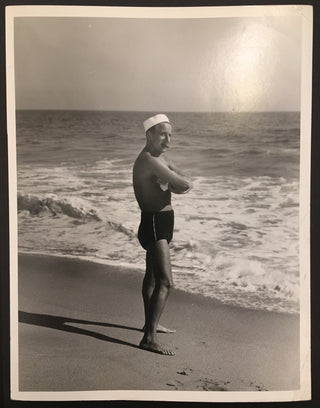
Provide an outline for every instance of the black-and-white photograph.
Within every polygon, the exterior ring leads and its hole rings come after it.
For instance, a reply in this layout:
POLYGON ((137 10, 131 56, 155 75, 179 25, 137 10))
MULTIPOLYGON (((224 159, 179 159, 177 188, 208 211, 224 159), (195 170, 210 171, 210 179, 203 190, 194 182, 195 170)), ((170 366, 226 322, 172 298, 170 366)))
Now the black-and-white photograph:
POLYGON ((11 125, 8 137, 10 173, 10 240, 11 348, 11 396, 17 400, 141 399, 173 401, 287 401, 310 398, 309 279, 309 240, 308 229, 310 156, 312 8, 308 6, 282 6, 183 8, 41 7, 7 7, 7 35, 8 115, 11 125))

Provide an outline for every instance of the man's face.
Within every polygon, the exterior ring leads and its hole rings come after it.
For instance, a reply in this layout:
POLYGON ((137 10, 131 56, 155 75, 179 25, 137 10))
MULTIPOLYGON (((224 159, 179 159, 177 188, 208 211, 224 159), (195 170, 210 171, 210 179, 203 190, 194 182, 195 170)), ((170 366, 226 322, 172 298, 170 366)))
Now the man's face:
POLYGON ((159 124, 155 125, 154 129, 150 132, 149 141, 150 144, 155 153, 159 154, 160 155, 161 154, 169 148, 171 138, 171 134, 172 128, 170 124, 164 122, 159 124))

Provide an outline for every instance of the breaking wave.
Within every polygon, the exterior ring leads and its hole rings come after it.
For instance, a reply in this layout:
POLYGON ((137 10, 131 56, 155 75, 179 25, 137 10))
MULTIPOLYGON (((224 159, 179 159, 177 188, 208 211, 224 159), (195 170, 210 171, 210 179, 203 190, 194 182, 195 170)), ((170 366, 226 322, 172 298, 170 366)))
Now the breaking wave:
POLYGON ((92 209, 88 210, 82 207, 78 207, 64 198, 60 198, 55 195, 41 196, 28 194, 18 193, 17 201, 18 203, 18 211, 28 211, 32 215, 36 215, 40 216, 45 215, 58 216, 62 214, 66 215, 70 217, 82 220, 92 220, 101 221, 101 219, 98 215, 95 210, 92 209))
POLYGON ((135 238, 136 234, 133 229, 127 227, 120 222, 108 219, 104 220, 94 209, 88 209, 83 206, 80 206, 80 201, 75 198, 72 199, 60 198, 56 195, 52 194, 43 196, 37 195, 18 193, 18 211, 28 211, 31 216, 37 216, 41 217, 46 216, 50 216, 54 218, 59 218, 59 216, 64 215, 84 223, 92 220, 95 221, 103 221, 112 230, 123 234, 130 238, 135 238))

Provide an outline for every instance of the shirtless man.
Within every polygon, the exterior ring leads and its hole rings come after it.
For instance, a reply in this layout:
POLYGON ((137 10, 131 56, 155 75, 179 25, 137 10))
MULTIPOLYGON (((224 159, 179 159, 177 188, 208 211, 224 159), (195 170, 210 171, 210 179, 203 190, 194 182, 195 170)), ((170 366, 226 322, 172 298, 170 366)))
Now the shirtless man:
POLYGON ((138 347, 153 352, 168 355, 175 355, 173 351, 163 348, 158 344, 156 336, 157 331, 170 333, 174 332, 159 325, 159 321, 170 291, 173 285, 170 259, 169 244, 172 238, 174 222, 174 214, 171 204, 171 192, 179 194, 188 192, 192 187, 191 181, 169 160, 164 156, 164 152, 169 148, 172 128, 166 115, 160 114, 147 119, 143 124, 146 134, 146 144, 134 163, 133 172, 133 183, 135 195, 141 211, 141 221, 138 234, 139 242, 146 251, 146 271, 143 283, 142 292, 144 304, 145 316, 144 335, 138 347))

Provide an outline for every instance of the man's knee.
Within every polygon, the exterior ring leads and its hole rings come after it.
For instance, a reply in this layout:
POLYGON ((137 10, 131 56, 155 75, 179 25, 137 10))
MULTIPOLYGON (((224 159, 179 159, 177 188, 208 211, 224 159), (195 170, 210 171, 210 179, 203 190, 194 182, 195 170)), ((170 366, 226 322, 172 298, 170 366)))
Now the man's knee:
POLYGON ((160 289, 165 290, 169 292, 173 287, 173 281, 170 279, 165 278, 161 278, 157 283, 160 289))

